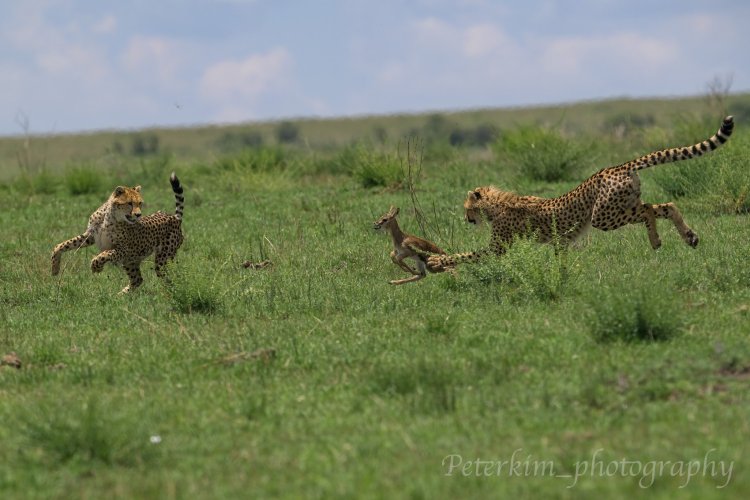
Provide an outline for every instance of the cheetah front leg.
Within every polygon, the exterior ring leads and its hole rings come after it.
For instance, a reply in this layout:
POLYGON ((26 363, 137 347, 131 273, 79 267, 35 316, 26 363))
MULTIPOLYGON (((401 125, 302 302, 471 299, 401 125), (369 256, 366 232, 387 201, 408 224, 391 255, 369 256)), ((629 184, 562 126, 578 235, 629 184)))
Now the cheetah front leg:
MULTIPOLYGON (((92 260, 91 265, 92 272, 97 273, 102 271, 106 263, 121 264, 123 259, 121 253, 114 249, 103 251, 92 260)), ((140 270, 140 262, 128 262, 122 265, 129 278, 130 282, 120 293, 128 293, 142 284, 143 280, 140 270)))
POLYGON ((661 247, 661 241, 656 228, 656 215, 653 205, 642 203, 639 208, 636 217, 646 224, 649 240, 653 249, 655 250, 661 247))
POLYGON ((115 264, 119 263, 119 253, 115 249, 103 251, 93 258, 91 262, 91 269, 93 273, 98 273, 102 271, 106 263, 111 262, 115 264))
POLYGON ((77 250, 92 245, 95 241, 93 235, 87 232, 65 241, 55 246, 53 250, 51 261, 52 261, 52 276, 59 274, 62 253, 69 250, 73 249, 77 250))

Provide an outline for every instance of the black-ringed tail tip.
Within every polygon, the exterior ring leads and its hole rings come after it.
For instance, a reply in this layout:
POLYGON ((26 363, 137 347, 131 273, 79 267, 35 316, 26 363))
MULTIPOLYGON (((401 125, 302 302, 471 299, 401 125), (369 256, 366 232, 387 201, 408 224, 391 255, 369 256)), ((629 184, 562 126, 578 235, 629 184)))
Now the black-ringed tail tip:
POLYGON ((734 127, 733 116, 729 115, 729 116, 725 117, 719 132, 720 132, 717 136, 720 142, 725 142, 727 138, 731 135, 734 127), (722 138, 722 135, 727 136, 722 138))
POLYGON ((183 215, 184 207, 184 197, 183 195, 184 191, 175 173, 173 171, 170 177, 170 181, 173 191, 175 195, 176 205, 175 215, 178 219, 182 219, 183 215))

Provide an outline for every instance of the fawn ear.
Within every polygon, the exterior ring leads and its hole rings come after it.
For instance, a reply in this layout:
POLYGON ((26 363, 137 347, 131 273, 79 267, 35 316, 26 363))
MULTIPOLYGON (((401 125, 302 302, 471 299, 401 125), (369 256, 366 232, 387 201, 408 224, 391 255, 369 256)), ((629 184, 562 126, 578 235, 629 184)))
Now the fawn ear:
POLYGON ((138 185, 134 187, 133 190, 139 193, 141 192, 141 187, 142 186, 138 185))
POLYGON ((400 208, 396 207, 392 207, 393 215, 396 216, 399 214, 400 210, 400 208))
POLYGON ((117 197, 121 196, 125 191, 127 189, 123 186, 117 186, 114 191, 114 195, 117 197))

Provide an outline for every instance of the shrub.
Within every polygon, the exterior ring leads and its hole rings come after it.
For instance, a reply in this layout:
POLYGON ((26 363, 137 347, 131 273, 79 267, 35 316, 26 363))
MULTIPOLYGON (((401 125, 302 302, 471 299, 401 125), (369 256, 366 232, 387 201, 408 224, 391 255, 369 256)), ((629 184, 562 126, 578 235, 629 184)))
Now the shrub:
POLYGON ((456 388, 455 371, 448 362, 425 359, 421 359, 413 362, 387 362, 376 366, 368 378, 372 392, 376 394, 391 397, 403 398, 414 413, 451 413, 456 411, 456 388))
POLYGON ((503 134, 495 144, 494 151, 500 158, 513 164, 521 175, 535 181, 553 182, 577 178, 582 166, 582 161, 589 151, 587 146, 576 143, 565 138, 558 132, 534 126, 524 126, 503 134))
POLYGON ((12 184, 13 189, 26 195, 51 194, 55 193, 60 179, 43 169, 38 174, 24 174, 17 178, 12 184))
POLYGON ((237 154, 226 156, 216 161, 216 167, 223 170, 241 171, 264 172, 278 171, 286 169, 287 165, 285 154, 282 148, 278 147, 264 147, 253 149, 247 149, 237 154))
POLYGON ((100 410, 96 400, 92 399, 81 406, 68 404, 59 408, 37 409, 23 417, 25 435, 33 447, 41 450, 46 454, 51 456, 53 462, 77 461, 89 464, 94 463, 122 466, 136 466, 155 458, 158 449, 149 443, 149 435, 139 419, 125 418, 121 415, 112 416, 114 408, 109 408, 105 411, 100 410))
POLYGON ((166 288, 170 297, 175 310, 183 314, 189 314, 196 313, 209 315, 221 312, 224 306, 223 295, 217 285, 206 277, 205 272, 193 272, 177 266, 168 266, 168 278, 166 282, 166 288))
POLYGON ((222 151, 234 151, 246 148, 259 148, 264 144, 263 136, 260 132, 252 130, 247 131, 237 132, 226 132, 219 137, 216 141, 216 147, 222 151))
POLYGON ((404 173, 400 162, 398 158, 388 154, 376 151, 362 144, 358 144, 344 148, 335 161, 340 165, 342 170, 354 176, 364 188, 381 186, 395 188, 402 185, 404 178, 404 173))
POLYGON ((685 197, 701 197, 709 212, 726 214, 747 213, 750 209, 750 171, 744 167, 745 162, 744 153, 750 143, 745 136, 738 135, 732 137, 727 145, 715 152, 701 158, 680 162, 674 165, 664 165, 653 169, 651 175, 654 180, 665 193, 674 198, 685 197))
POLYGON ((136 134, 132 137, 131 148, 132 154, 136 156, 143 156, 156 153, 159 149, 159 138, 155 133, 151 132, 147 133, 142 133, 136 134))
POLYGON ((98 193, 101 189, 103 183, 101 174, 93 168, 82 166, 70 169, 66 172, 64 180, 65 185, 69 193, 74 196, 94 193, 98 193))
POLYGON ((460 268, 458 287, 463 288, 486 290, 488 287, 495 291, 494 296, 500 302, 507 300, 517 303, 532 300, 545 302, 559 299, 567 289, 573 286, 577 275, 570 274, 572 267, 569 260, 575 257, 564 251, 556 255, 552 246, 539 244, 532 238, 518 238, 502 257, 487 256, 475 264, 470 264, 460 268))
POLYGON ((604 127, 613 131, 616 133, 624 135, 636 130, 655 125, 655 119, 652 113, 641 114, 628 112, 621 112, 607 118, 604 123, 604 127))
POLYGON ((474 128, 467 129, 458 127, 453 129, 449 136, 449 141, 452 146, 475 146, 482 147, 492 143, 498 139, 498 131, 494 126, 487 124, 482 124, 474 128))
POLYGON ((643 288, 625 290, 610 290, 603 294, 598 294, 592 305, 594 316, 591 322, 591 333, 598 342, 620 341, 625 342, 655 342, 669 340, 679 333, 682 327, 682 311, 678 310, 673 293, 643 288))
POLYGON ((278 142, 283 143, 292 143, 296 142, 299 138, 300 133, 298 125, 293 122, 289 121, 283 121, 277 126, 276 131, 276 135, 278 142))

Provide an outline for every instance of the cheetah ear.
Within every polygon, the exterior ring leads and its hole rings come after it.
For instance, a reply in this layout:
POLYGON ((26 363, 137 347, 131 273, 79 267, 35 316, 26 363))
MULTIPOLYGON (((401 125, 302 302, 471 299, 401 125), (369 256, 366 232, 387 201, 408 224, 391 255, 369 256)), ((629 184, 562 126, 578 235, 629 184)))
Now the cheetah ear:
POLYGON ((142 186, 138 185, 134 187, 133 190, 140 193, 141 191, 141 187, 142 186))
POLYGON ((122 195, 125 191, 127 189, 123 186, 117 186, 114 191, 114 195, 118 197, 122 195))
POLYGON ((469 191, 468 193, 469 197, 470 197, 476 201, 481 199, 481 194, 479 190, 475 190, 473 191, 469 191))

